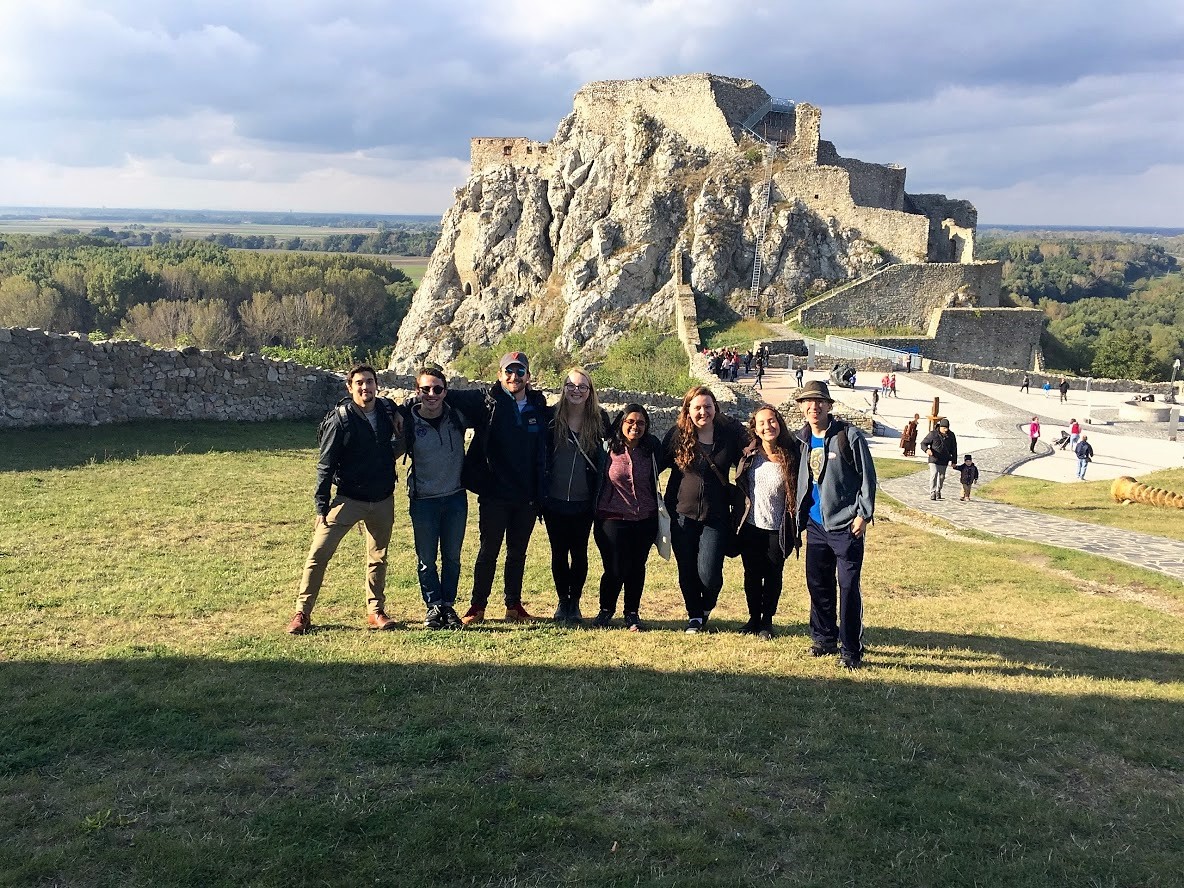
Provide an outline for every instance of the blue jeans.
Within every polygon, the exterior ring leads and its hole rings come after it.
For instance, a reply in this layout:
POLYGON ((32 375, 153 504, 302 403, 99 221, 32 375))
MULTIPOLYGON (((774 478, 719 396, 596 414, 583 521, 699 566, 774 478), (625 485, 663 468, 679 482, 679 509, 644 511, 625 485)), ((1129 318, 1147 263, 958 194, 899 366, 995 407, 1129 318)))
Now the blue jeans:
POLYGON ((426 499, 411 499, 409 506, 409 515, 411 520, 418 563, 418 577, 422 596, 427 606, 455 605, 460 572, 460 559, 467 521, 467 493, 462 490, 448 496, 426 499), (442 563, 441 570, 437 572, 437 552, 442 563))
POLYGON ((712 526, 676 513, 672 521, 671 535, 672 548, 678 567, 679 583, 689 619, 701 618, 716 606, 719 594, 723 585, 723 564, 725 556, 725 538, 729 532, 726 528, 712 526))
POLYGON ((1088 459, 1078 458, 1077 478, 1084 480, 1089 461, 1088 459))

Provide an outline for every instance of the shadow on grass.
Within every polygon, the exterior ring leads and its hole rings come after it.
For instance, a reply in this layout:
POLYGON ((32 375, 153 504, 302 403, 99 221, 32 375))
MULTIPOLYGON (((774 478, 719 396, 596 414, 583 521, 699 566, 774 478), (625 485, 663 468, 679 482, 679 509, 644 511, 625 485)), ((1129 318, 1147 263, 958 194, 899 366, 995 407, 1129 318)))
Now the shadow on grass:
MULTIPOLYGON (((595 667, 322 663, 316 638, 284 642, 294 659, 245 662, 147 656, 70 665, 42 662, 0 664, 0 688, 8 710, 0 731, 0 822, 6 845, 0 876, 3 884, 150 885, 439 884, 779 884, 974 885, 1168 884, 1184 869, 1177 833, 1182 795, 1179 701, 1118 695, 1045 693, 886 681, 884 672, 816 677, 595 667)), ((906 642, 972 647, 976 640, 918 633, 906 642)))
POLYGON ((254 423, 226 422, 141 421, 132 423, 91 427, 43 427, 28 429, 0 430, 0 472, 63 469, 104 462, 183 453, 269 451, 316 447, 317 420, 254 423))

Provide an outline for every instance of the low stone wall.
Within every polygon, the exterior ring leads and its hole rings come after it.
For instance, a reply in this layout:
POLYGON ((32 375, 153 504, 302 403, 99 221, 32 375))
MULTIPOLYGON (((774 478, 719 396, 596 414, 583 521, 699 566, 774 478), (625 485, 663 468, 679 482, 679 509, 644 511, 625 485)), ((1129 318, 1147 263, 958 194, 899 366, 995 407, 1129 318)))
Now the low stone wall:
MULTIPOLYGON (((1026 371, 1007 368, 934 361, 925 361, 924 369, 931 374, 948 377, 952 365, 954 380, 964 379, 1015 386, 1018 390, 1026 371)), ((1090 381, 1091 389, 1097 391, 1166 395, 1172 390, 1169 382, 1154 383, 1127 379, 1094 379, 1090 381)), ((1029 371, 1031 392, 1039 392, 1046 380, 1056 392, 1063 374, 1029 371)), ((1086 380, 1080 377, 1064 376, 1068 381, 1072 390, 1078 392, 1085 390, 1086 380)))
POLYGON ((1033 367, 1039 354, 1040 336, 1046 322, 1046 316, 1039 309, 1000 308, 992 309, 970 308, 948 308, 936 312, 930 331, 931 343, 922 347, 925 354, 949 362, 996 366, 1022 370, 1033 367))
POLYGON ((199 420, 268 420, 319 417, 346 392, 341 374, 253 355, 239 357, 193 348, 157 350, 135 341, 91 342, 77 334, 64 335, 17 328, 0 330, 0 427, 70 424, 95 425, 149 418, 199 420))

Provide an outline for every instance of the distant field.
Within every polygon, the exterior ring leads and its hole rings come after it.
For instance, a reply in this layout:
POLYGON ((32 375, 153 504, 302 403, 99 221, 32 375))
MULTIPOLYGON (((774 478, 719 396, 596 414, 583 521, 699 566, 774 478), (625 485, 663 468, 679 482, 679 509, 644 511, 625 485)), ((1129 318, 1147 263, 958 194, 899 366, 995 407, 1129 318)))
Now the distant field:
POLYGON ((52 234, 61 229, 75 229, 84 234, 104 225, 116 230, 137 226, 135 230, 168 231, 175 236, 191 238, 203 238, 212 234, 228 233, 242 236, 257 235, 262 236, 271 235, 279 238, 324 236, 338 234, 373 233, 375 229, 363 227, 341 227, 267 224, 245 222, 240 224, 183 222, 175 223, 143 223, 132 220, 115 218, 100 220, 92 219, 45 218, 34 220, 0 220, 0 233, 5 232, 28 234, 52 234))

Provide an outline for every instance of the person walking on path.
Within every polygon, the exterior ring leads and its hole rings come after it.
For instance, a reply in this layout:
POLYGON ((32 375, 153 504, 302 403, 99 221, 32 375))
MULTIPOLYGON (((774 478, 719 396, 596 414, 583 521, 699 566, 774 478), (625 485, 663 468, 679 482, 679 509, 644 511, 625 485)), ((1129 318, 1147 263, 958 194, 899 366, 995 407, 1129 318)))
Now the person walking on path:
POLYGON ((754 388, 763 391, 763 378, 765 374, 765 359, 762 357, 758 357, 756 361, 756 373, 754 383, 754 388))
POLYGON ((1094 453, 1093 447, 1088 442, 1088 435, 1082 434, 1078 443, 1075 448, 1075 454, 1078 460, 1077 476, 1079 480, 1085 480, 1085 476, 1088 465, 1092 460, 1094 453))
POLYGON ((1067 395, 1070 387, 1068 382, 1065 377, 1061 377, 1058 387, 1060 395, 1060 403, 1067 403, 1067 395))
POLYGON ((1030 438, 1030 452, 1034 453, 1041 431, 1038 417, 1033 416, 1028 429, 1028 434, 1030 438))
POLYGON ((477 421, 477 428, 464 462, 463 478, 466 488, 478 495, 479 548, 475 563, 470 609, 461 618, 466 625, 483 622, 503 544, 506 548, 503 578, 507 622, 533 621, 522 602, 522 588, 528 546, 548 483, 546 438, 551 414, 543 394, 531 388, 528 357, 522 352, 510 352, 499 359, 500 379, 484 390, 449 392, 449 402, 477 421))
POLYGON ((871 411, 873 415, 877 415, 878 404, 880 396, 879 390, 873 388, 872 392, 871 403, 871 411))
POLYGON ((1051 383, 1046 379, 1042 385, 1043 394, 1044 393, 1044 398, 1048 398, 1051 390, 1051 383))
POLYGON ((959 501, 971 501, 971 487, 979 482, 979 469, 974 465, 972 455, 968 453, 964 458, 964 463, 959 467, 960 481, 962 488, 962 495, 959 501))
POLYGON ((861 574, 864 557, 867 525, 874 520, 876 473, 865 438, 856 428, 830 415, 833 404, 826 382, 810 381, 795 398, 807 422, 797 434, 800 450, 795 515, 806 536, 805 574, 810 600, 811 655, 818 657, 839 653, 842 666, 849 669, 860 668, 863 659, 861 574))
POLYGON ((795 374, 796 384, 798 388, 802 387, 804 379, 804 369, 800 366, 795 369, 795 374))
POLYGON ((906 423, 902 431, 900 445, 903 451, 903 456, 908 457, 914 457, 917 443, 919 420, 919 414, 914 414, 913 419, 906 423))
POLYGON ((1071 418, 1071 423, 1069 429, 1069 437, 1070 435, 1069 445, 1075 450, 1081 434, 1081 428, 1080 424, 1075 418, 1071 418))
POLYGON ((367 549, 367 624, 371 629, 390 630, 396 625, 384 612, 388 549, 393 527, 393 497, 395 478, 392 438, 396 435, 396 408, 389 400, 377 398, 377 376, 372 366, 360 364, 348 370, 346 385, 349 397, 339 402, 320 424, 320 449, 316 471, 314 536, 297 592, 297 610, 285 631, 299 636, 311 630, 311 616, 329 561, 348 532, 360 522, 364 526, 367 549), (330 496, 335 485, 336 495, 330 496))
POLYGON ((733 529, 731 525, 729 469, 737 464, 749 441, 746 429, 739 421, 720 413, 714 393, 708 387, 696 386, 686 393, 675 423, 663 439, 658 468, 671 467, 664 499, 671 518, 672 546, 678 569, 679 584, 688 615, 687 635, 704 631, 723 585, 723 563, 733 529))
POLYGON ((588 542, 594 519, 594 499, 602 447, 609 423, 607 413, 600 407, 593 381, 583 368, 572 368, 567 372, 558 404, 554 408, 548 441, 549 486, 543 501, 542 515, 547 531, 551 554, 551 570, 558 598, 554 619, 557 623, 578 626, 581 620, 580 603, 588 572, 588 542))
POLYGON ((772 622, 782 593, 785 559, 800 546, 794 507, 800 451, 777 408, 763 403, 753 414, 748 423, 749 432, 755 441, 746 449, 737 469, 736 482, 745 499, 744 511, 739 520, 739 543, 744 575, 744 590, 750 618, 740 631, 767 639, 775 635, 772 622))
POLYGON ((929 432, 921 442, 921 449, 927 454, 930 478, 931 500, 936 501, 942 499, 942 492, 947 469, 957 463, 957 436, 951 431, 949 419, 941 418, 935 429, 929 432))
POLYGON ((893 398, 897 398, 897 381, 895 373, 891 373, 889 379, 889 396, 893 398))
POLYGON ((1030 377, 1026 372, 1023 376, 1020 388, 1020 392, 1030 393, 1030 377))
POLYGON ((467 493, 461 481, 466 430, 473 428, 473 421, 445 402, 448 386, 443 368, 433 364, 420 368, 416 376, 416 402, 403 408, 403 434, 395 439, 394 456, 404 456, 412 462, 406 477, 420 591, 426 608, 424 627, 431 630, 458 629, 463 625, 455 609, 461 566, 461 555, 468 515, 467 493))
POLYGON ((592 624, 598 628, 609 628, 620 596, 624 590, 624 620, 627 631, 642 631, 639 612, 646 576, 646 561, 660 531, 659 515, 661 494, 657 474, 657 457, 661 444, 650 432, 649 414, 641 404, 632 403, 625 406, 611 426, 602 450, 594 536, 605 568, 599 586, 599 612, 592 624))

